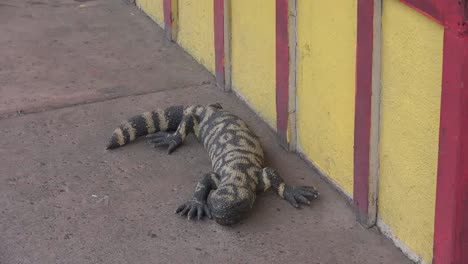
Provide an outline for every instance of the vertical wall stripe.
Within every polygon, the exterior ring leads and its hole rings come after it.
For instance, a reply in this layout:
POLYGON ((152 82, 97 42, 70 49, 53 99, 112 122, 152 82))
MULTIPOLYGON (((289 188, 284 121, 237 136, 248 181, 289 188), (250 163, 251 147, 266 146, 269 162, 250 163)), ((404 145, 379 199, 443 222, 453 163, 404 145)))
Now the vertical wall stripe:
MULTIPOLYGON (((455 263, 468 263, 468 163, 465 161, 468 161, 468 93, 466 85, 468 84, 468 38, 466 35, 463 39, 463 62, 461 72, 462 79, 460 83, 464 86, 462 98, 462 106, 459 110, 462 114, 462 121, 461 119, 462 128, 460 134, 462 135, 461 144, 461 149, 460 158, 462 166, 459 177, 456 200, 457 206, 457 217, 455 229, 456 236, 455 241, 459 241, 459 245, 455 249, 456 258, 455 263)), ((468 9, 465 5, 465 24, 468 17, 468 9)))
POLYGON ((372 73, 372 83, 371 106, 371 120, 369 169, 369 189, 368 200, 369 198, 368 211, 367 226, 372 226, 377 223, 378 197, 378 182, 380 166, 380 140, 381 108, 381 78, 382 64, 381 59, 382 37, 382 0, 373 0, 374 2, 373 24, 372 73))
POLYGON ((289 68, 288 100, 288 135, 287 139, 289 143, 289 151, 296 151, 297 147, 297 119, 296 110, 297 106, 296 102, 297 96, 297 58, 298 54, 297 39, 297 0, 289 0, 288 3, 288 14, 289 19, 288 24, 288 44, 289 56, 288 60, 289 68))
POLYGON ((467 229, 468 225, 468 194, 468 106, 468 91, 464 85, 468 84, 468 47, 467 37, 459 38, 457 33, 446 29, 444 39, 444 47, 441 113, 440 126, 438 173, 437 179, 436 206, 434 241, 434 264, 450 263, 457 264, 467 263, 468 259, 467 229), (464 257, 461 256, 464 249, 464 257))
POLYGON ((213 0, 214 12, 214 27, 215 61, 215 74, 217 85, 223 89, 224 89, 225 85, 224 58, 225 57, 224 50, 224 39, 225 41, 224 34, 224 0, 213 0))
POLYGON ((231 91, 231 34, 231 0, 224 0, 223 6, 224 8, 224 15, 223 13, 224 21, 224 75, 224 91, 231 91))
POLYGON ((443 67, 439 145, 439 153, 436 198, 436 204, 434 238, 434 264, 441 264, 448 263, 457 264, 468 263, 468 124, 468 47, 467 10, 466 3, 454 1, 445 5, 444 23, 446 27, 444 35, 443 67))
POLYGON ((163 0, 164 23, 165 36, 168 40, 172 41, 176 41, 177 37, 178 17, 178 0, 163 0))
POLYGON ((376 224, 377 206, 378 157, 379 153, 378 147, 379 137, 380 113, 380 59, 381 31, 381 4, 380 0, 358 0, 356 62, 355 126, 354 139, 354 175, 353 198, 358 221, 365 226, 372 226, 376 224))
POLYGON ((163 0, 164 21, 164 25, 165 35, 167 39, 172 41, 172 0, 163 0))
POLYGON ((277 126, 277 133, 280 144, 285 148, 288 149, 287 137, 288 121, 288 98, 289 90, 288 92, 289 82, 289 52, 288 45, 289 41, 288 26, 288 0, 276 0, 276 104, 277 126))

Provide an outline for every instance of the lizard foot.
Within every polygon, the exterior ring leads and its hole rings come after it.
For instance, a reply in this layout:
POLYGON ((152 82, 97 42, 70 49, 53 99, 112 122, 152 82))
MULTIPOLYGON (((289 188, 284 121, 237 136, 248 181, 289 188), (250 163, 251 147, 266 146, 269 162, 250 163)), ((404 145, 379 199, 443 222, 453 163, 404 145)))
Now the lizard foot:
POLYGON ((187 215, 187 218, 190 220, 196 216, 198 220, 201 220, 203 216, 208 216, 211 220, 212 216, 210 210, 206 203, 203 203, 195 200, 191 200, 191 201, 185 203, 177 208, 176 213, 177 214, 181 214, 179 215, 183 216, 187 215))
POLYGON ((310 203, 313 199, 317 199, 319 195, 318 191, 313 187, 311 186, 285 186, 284 193, 283 192, 284 199, 288 201, 291 205, 297 208, 299 207, 299 204, 310 205, 310 203))
POLYGON ((157 132, 157 133, 149 135, 146 137, 148 143, 153 145, 153 147, 168 146, 168 154, 171 154, 177 147, 181 145, 182 141, 182 137, 181 136, 177 134, 173 134, 166 132, 157 132))

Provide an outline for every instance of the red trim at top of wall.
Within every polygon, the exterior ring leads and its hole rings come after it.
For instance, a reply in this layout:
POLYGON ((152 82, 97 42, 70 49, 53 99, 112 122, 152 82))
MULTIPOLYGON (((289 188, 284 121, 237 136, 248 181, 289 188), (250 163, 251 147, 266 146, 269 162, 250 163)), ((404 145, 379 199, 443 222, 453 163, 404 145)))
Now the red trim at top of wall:
POLYGON ((214 0, 214 33, 215 55, 215 72, 217 83, 219 86, 224 88, 225 82, 225 78, 224 55, 225 57, 224 48, 224 0, 214 0))
POLYGON ((372 83, 373 42, 373 30, 374 0, 358 0, 357 15, 357 36, 356 59, 356 82, 355 107, 354 152, 354 179, 353 200, 357 213, 358 219, 361 224, 367 225, 368 216, 369 198, 370 156, 371 111, 372 83))
POLYGON ((446 5, 444 0, 399 0, 404 3, 405 3, 410 6, 432 19, 438 23, 443 24, 443 9, 444 5, 446 5))
POLYGON ((285 147, 287 143, 288 116, 288 104, 289 82, 289 47, 288 24, 288 0, 276 0, 276 103, 277 125, 277 132, 280 138, 281 144, 282 142, 285 147))
POLYGON ((467 9, 468 1, 466 0, 399 0, 408 5, 442 25, 443 25, 450 30, 453 30, 459 32, 463 32, 463 34, 467 34, 468 28, 468 23, 466 23, 468 19, 468 7, 467 9))
POLYGON ((467 87, 468 81, 468 38, 460 36, 457 32, 450 30, 445 30, 444 37, 444 51, 441 108, 439 140, 439 152, 436 199, 435 225, 434 236, 434 264, 461 264, 468 263, 468 131, 468 91, 467 87))

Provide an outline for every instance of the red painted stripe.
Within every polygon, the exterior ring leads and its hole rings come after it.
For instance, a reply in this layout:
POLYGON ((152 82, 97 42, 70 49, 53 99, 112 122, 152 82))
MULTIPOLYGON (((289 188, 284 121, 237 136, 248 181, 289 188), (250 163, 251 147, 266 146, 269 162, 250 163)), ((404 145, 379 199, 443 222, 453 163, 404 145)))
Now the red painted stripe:
POLYGON ((225 79, 224 56, 225 56, 224 49, 224 0, 214 0, 214 30, 215 52, 215 70, 216 78, 217 82, 220 87, 224 87, 225 83, 225 79))
POLYGON ((163 0, 163 4, 164 22, 164 27, 166 35, 166 37, 171 40, 172 40, 172 0, 163 0))
POLYGON ((373 45, 373 28, 374 0, 358 0, 357 31, 356 70, 355 117, 354 142, 354 179, 353 200, 361 223, 367 223, 369 202, 368 196, 369 192, 370 146, 371 116, 372 77, 373 45))
POLYGON ((461 119, 462 127, 461 133, 462 137, 460 141, 461 145, 461 153, 460 158, 462 165, 458 182, 459 187, 457 199, 457 206, 456 210, 458 214, 456 219, 455 234, 458 236, 454 239, 460 243, 455 250, 455 257, 456 255, 455 263, 468 263, 468 162, 468 93, 466 85, 468 84, 468 38, 464 37, 464 46, 463 51, 464 55, 462 73, 462 84, 465 85, 462 97, 462 121, 461 119))
POLYGON ((289 80, 289 52, 288 21, 288 0, 276 0, 276 103, 277 125, 277 132, 280 138, 285 144, 288 125, 288 102, 289 80))
POLYGON ((408 5, 437 22, 438 23, 443 24, 443 15, 444 11, 443 8, 446 4, 446 0, 399 0, 402 2, 408 5))
POLYGON ((439 143, 439 154, 437 183, 434 240, 434 264, 461 264, 468 263, 468 131, 468 38, 455 31, 446 29, 444 37, 444 49, 441 108, 439 143))

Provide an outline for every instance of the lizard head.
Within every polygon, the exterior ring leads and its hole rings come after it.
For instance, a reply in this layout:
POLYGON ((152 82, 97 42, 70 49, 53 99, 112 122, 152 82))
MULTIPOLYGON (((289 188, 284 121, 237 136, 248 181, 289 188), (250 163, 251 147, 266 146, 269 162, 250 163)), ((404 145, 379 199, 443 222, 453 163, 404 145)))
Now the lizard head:
POLYGON ((213 218, 218 224, 223 225, 233 225, 237 223, 243 219, 248 213, 252 207, 255 200, 255 192, 254 192, 243 187, 232 185, 229 185, 220 187, 212 192, 208 199, 208 204, 213 218))

